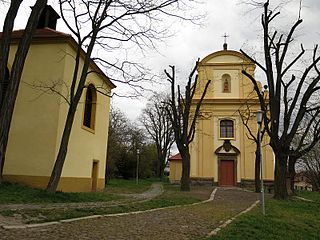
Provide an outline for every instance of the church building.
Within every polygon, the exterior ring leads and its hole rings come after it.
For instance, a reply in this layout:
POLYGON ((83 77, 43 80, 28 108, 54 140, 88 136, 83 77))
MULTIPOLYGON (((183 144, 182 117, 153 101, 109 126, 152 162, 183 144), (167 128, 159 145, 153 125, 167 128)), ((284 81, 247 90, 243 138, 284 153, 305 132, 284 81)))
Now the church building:
MULTIPOLYGON (((71 35, 57 31, 56 24, 59 17, 52 7, 47 6, 41 16, 30 47, 25 64, 17 97, 10 131, 4 170, 4 180, 15 182, 38 188, 46 188, 49 179, 57 156, 69 106, 68 102, 69 94, 73 73, 78 45, 71 35)), ((57 190, 70 192, 93 191, 103 190, 105 185, 106 152, 108 132, 110 101, 111 91, 115 86, 97 65, 91 60, 86 83, 76 113, 72 129, 66 158, 57 190)), ((24 30, 17 30, 12 33, 9 61, 12 64, 18 43, 22 36, 24 30)), ((82 49, 80 65, 83 65, 85 53, 82 49)), ((8 77, 12 69, 9 64, 8 69, 8 77)))
MULTIPOLYGON (((195 106, 196 102, 200 99, 201 95, 208 80, 212 80, 210 84, 200 110, 200 116, 197 121, 196 126, 196 133, 193 141, 190 147, 190 162, 191 166, 190 175, 192 181, 207 181, 219 186, 241 186, 245 184, 253 183, 255 175, 255 155, 256 145, 254 141, 249 139, 249 133, 242 121, 241 115, 248 120, 247 124, 252 132, 256 135, 257 131, 257 125, 255 114, 260 108, 258 100, 250 80, 241 73, 243 69, 253 75, 255 70, 255 64, 239 52, 227 49, 227 45, 225 42, 223 50, 212 53, 200 61, 198 68, 198 75, 199 79, 196 94, 193 100, 195 106)), ((274 159, 272 150, 268 143, 267 137, 264 137, 262 145, 263 169, 263 178, 267 181, 273 181, 274 171, 274 159)), ((182 161, 179 157, 175 156, 170 162, 170 182, 180 182, 182 161)))

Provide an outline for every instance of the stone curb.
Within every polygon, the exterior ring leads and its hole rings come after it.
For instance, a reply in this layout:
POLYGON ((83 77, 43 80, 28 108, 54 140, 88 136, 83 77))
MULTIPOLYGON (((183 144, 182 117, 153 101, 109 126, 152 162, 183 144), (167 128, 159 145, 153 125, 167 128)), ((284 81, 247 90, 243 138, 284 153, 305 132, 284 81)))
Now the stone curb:
POLYGON ((260 201, 258 200, 255 202, 249 207, 243 211, 239 213, 233 217, 227 220, 222 224, 220 225, 212 231, 206 235, 208 236, 206 237, 210 237, 216 235, 217 235, 217 234, 220 230, 224 228, 235 220, 235 219, 243 214, 248 212, 254 208, 260 201))
POLYGON ((304 201, 309 202, 315 202, 315 201, 301 197, 297 196, 294 196, 294 198, 304 201))
POLYGON ((81 217, 69 219, 59 220, 60 223, 65 223, 81 220, 89 219, 100 218, 104 216, 102 215, 93 215, 89 216, 81 217))
POLYGON ((218 189, 219 188, 215 188, 212 192, 209 198, 209 199, 196 203, 189 204, 185 205, 179 205, 166 207, 151 209, 143 211, 139 211, 123 213, 110 214, 100 215, 94 215, 76 218, 67 219, 63 220, 56 221, 43 223, 34 224, 14 225, 2 225, 1 227, 4 229, 21 229, 38 227, 42 227, 51 225, 55 225, 63 223, 67 223, 82 220, 98 218, 107 217, 112 217, 121 216, 132 215, 151 212, 161 210, 174 208, 192 206, 207 203, 214 200, 215 194, 218 189))

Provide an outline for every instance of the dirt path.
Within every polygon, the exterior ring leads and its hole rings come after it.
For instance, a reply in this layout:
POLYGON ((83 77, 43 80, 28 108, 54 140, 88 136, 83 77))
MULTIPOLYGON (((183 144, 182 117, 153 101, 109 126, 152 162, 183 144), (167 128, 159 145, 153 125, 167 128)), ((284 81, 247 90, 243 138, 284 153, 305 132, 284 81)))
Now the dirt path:
POLYGON ((244 210, 257 200, 258 196, 257 194, 236 189, 223 189, 219 188, 213 201, 197 205, 173 208, 122 216, 114 216, 83 220, 49 226, 23 229, 0 229, 0 239, 96 239, 128 239, 132 240, 139 239, 166 239, 170 240, 191 239, 200 239, 204 237, 211 231, 229 218, 244 210))
POLYGON ((131 198, 137 200, 149 200, 158 196, 162 194, 164 190, 163 189, 163 185, 160 183, 153 183, 148 191, 138 194, 120 194, 120 195, 131 198))

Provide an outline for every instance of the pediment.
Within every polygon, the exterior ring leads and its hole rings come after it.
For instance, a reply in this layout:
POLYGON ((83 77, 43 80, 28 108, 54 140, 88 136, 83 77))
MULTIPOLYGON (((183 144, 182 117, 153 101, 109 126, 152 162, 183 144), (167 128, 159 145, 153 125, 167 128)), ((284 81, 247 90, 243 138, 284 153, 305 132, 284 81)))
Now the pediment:
POLYGON ((219 147, 215 150, 215 154, 220 155, 239 155, 240 152, 239 149, 232 145, 231 144, 230 149, 225 149, 225 148, 223 145, 219 147))
POLYGON ((226 64, 224 63, 233 64, 244 64, 242 63, 249 64, 253 64, 249 59, 239 52, 230 50, 226 50, 228 51, 221 51, 215 52, 207 56, 203 59, 201 60, 201 64, 226 64))

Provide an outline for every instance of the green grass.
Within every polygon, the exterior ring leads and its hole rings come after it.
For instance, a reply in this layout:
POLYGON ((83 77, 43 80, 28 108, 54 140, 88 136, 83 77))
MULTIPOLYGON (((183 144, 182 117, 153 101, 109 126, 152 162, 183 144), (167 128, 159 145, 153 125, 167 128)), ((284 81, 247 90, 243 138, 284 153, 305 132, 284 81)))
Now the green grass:
POLYGON ((44 190, 31 188, 23 186, 16 184, 4 182, 4 183, 0 184, 0 204, 4 204, 13 203, 17 204, 20 203, 57 203, 80 202, 87 202, 108 201, 117 200, 123 198, 114 194, 104 192, 86 193, 62 193, 64 192, 49 193, 44 190))
POLYGON ((159 179, 152 178, 148 179, 139 179, 138 183, 137 185, 135 179, 126 180, 124 179, 112 179, 106 183, 106 192, 115 193, 127 193, 125 194, 134 193, 141 193, 148 190, 150 187, 152 183, 159 182, 159 179))
POLYGON ((73 193, 64 193, 62 192, 50 193, 44 190, 27 187, 17 184, 12 183, 4 182, 0 185, 0 204, 15 203, 57 203, 80 202, 86 202, 109 201, 116 200, 124 198, 116 194, 123 193, 140 193, 145 191, 149 189, 152 183, 156 182, 158 180, 154 179, 139 180, 139 185, 136 184, 135 180, 113 179, 107 184, 105 192, 73 193))
POLYGON ((320 203, 320 194, 319 192, 303 191, 297 191, 297 195, 301 197, 315 201, 320 203))
POLYGON ((290 240, 311 239, 320 239, 320 216, 319 212, 320 204, 320 193, 302 193, 303 197, 311 198, 317 202, 309 202, 293 199, 287 201, 283 201, 272 199, 268 199, 266 203, 266 216, 264 217, 261 215, 259 206, 247 214, 241 216, 231 224, 220 232, 216 237, 209 238, 213 240, 236 239, 252 239, 281 240, 286 239, 290 240))
MULTIPOLYGON (((80 208, 70 209, 60 209, 48 210, 44 209, 32 210, 6 210, 0 211, 0 214, 6 216, 12 216, 15 214, 19 214, 25 219, 25 223, 33 223, 53 221, 72 218, 87 216, 91 215, 108 214, 120 213, 129 212, 139 211, 157 208, 179 205, 183 205, 198 202, 203 200, 203 196, 198 194, 194 194, 193 192, 181 192, 177 186, 173 186, 169 184, 164 184, 165 192, 161 195, 155 198, 148 201, 124 204, 116 206, 102 207, 80 208)), ((208 193, 206 198, 208 198, 211 190, 206 190, 208 193)))

